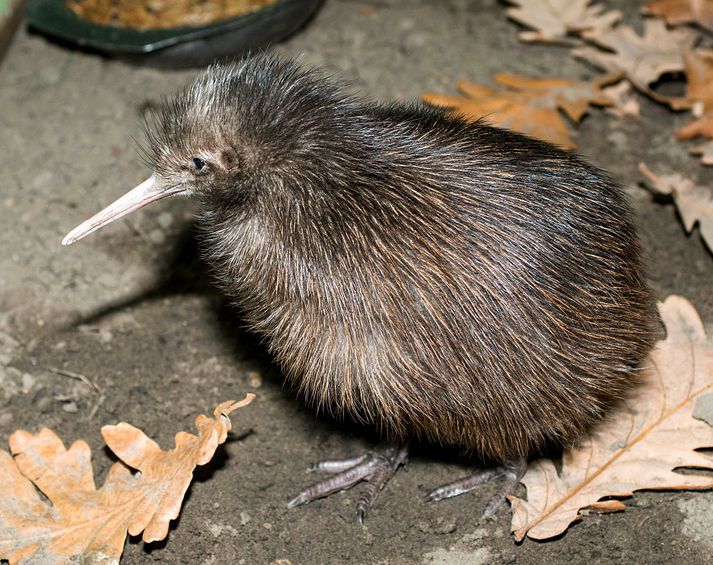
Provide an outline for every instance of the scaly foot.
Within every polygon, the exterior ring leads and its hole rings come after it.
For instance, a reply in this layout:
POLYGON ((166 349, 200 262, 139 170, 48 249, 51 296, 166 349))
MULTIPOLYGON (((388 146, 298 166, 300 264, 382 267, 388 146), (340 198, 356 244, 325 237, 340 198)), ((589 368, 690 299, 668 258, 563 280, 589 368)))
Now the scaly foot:
POLYGON ((503 482, 496 492, 486 505, 481 516, 485 518, 489 517, 498 509, 519 483, 527 468, 527 464, 525 458, 517 458, 506 462, 502 466, 489 469, 484 469, 476 473, 440 487, 427 494, 428 501, 438 501, 465 493, 496 478, 502 478, 503 482))
POLYGON ((287 504, 289 508, 304 504, 329 495, 336 492, 349 489, 363 480, 369 480, 357 503, 357 516, 360 523, 364 520, 378 493, 393 475, 398 468, 407 461, 408 447, 388 445, 382 448, 378 448, 360 457, 341 461, 326 461, 316 464, 313 469, 334 474, 334 476, 314 484, 305 489, 296 497, 287 504))

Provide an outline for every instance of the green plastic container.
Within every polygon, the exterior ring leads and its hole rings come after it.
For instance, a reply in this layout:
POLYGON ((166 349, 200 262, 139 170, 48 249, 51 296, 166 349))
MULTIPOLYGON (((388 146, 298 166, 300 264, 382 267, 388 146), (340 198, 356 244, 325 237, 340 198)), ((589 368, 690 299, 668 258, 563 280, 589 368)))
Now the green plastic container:
POLYGON ((140 30, 101 25, 80 18, 67 8, 63 0, 29 0, 26 14, 29 25, 36 30, 63 42, 106 55, 121 58, 134 63, 169 68, 180 68, 205 65, 216 60, 236 57, 247 51, 262 48, 286 38, 302 27, 318 9, 323 0, 281 0, 248 14, 201 26, 166 29, 140 30))

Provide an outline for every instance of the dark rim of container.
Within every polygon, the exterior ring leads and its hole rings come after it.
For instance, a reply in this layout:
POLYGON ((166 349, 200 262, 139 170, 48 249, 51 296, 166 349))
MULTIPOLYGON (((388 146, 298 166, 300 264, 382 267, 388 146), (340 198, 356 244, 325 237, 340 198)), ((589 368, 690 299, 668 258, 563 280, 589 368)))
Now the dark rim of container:
POLYGON ((26 16, 29 23, 38 30, 79 45, 106 51, 129 53, 147 53, 181 43, 200 39, 217 34, 249 27, 265 20, 279 20, 283 10, 302 4, 310 13, 322 0, 278 0, 274 3, 244 15, 200 26, 183 27, 177 28, 140 30, 103 25, 80 18, 66 7, 64 0, 29 0, 26 16))

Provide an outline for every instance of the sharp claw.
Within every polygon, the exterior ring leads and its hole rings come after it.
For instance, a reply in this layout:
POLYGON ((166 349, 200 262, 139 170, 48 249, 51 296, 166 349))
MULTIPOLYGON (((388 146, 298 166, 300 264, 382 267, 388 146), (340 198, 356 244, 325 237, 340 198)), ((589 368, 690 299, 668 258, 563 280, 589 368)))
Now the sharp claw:
POLYGON ((307 491, 303 491, 289 502, 286 507, 291 509, 300 505, 308 503, 310 500, 309 494, 307 491))
POLYGON ((357 510, 357 519, 360 525, 364 525, 363 524, 368 512, 368 508, 364 508, 358 507, 357 510))
POLYGON ((389 447, 355 458, 342 461, 328 461, 315 465, 311 469, 331 473, 332 477, 321 481, 305 489, 287 504, 289 509, 329 495, 333 493, 351 488, 363 480, 369 481, 359 499, 357 505, 357 520, 362 524, 379 491, 398 468, 406 461, 408 451, 406 446, 401 447, 389 447))
POLYGON ((499 468, 484 469, 472 475, 451 483, 442 486, 432 491, 426 495, 426 500, 432 502, 438 501, 468 492, 480 485, 497 478, 504 481, 486 505, 481 515, 481 519, 491 517, 503 503, 507 497, 517 485, 524 474, 527 467, 526 460, 520 457, 507 462, 499 468))
POLYGON ((426 502, 435 502, 443 500, 449 496, 444 496, 442 492, 441 493, 442 488, 438 488, 428 493, 425 497, 426 502))
POLYGON ((493 496, 483 509, 480 518, 482 520, 486 520, 492 517, 504 501, 506 497, 493 496))
POLYGON ((486 483, 500 475, 501 471, 497 469, 484 469, 472 475, 447 484, 437 488, 430 492, 426 497, 433 502, 442 500, 463 494, 472 490, 481 485, 486 483))

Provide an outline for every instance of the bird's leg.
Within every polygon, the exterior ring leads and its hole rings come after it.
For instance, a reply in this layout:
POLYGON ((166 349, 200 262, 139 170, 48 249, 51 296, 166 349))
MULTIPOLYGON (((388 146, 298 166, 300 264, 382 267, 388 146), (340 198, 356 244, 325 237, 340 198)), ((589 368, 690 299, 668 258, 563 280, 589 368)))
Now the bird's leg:
POLYGON ((527 464, 525 458, 516 458, 506 462, 501 466, 489 469, 484 469, 474 474, 435 489, 426 496, 429 501, 438 501, 465 493, 496 478, 502 478, 502 483, 496 492, 486 505, 482 513, 483 518, 491 516, 513 491, 520 481, 527 468, 527 464))
POLYGON ((369 452, 361 457, 339 461, 325 461, 316 464, 312 469, 332 473, 332 477, 325 479, 306 488, 296 497, 288 503, 289 509, 329 495, 336 492, 349 489, 363 480, 368 480, 368 484, 361 494, 357 503, 357 515, 360 522, 365 518, 378 493, 393 475, 398 467, 406 463, 409 447, 388 445, 369 452))

